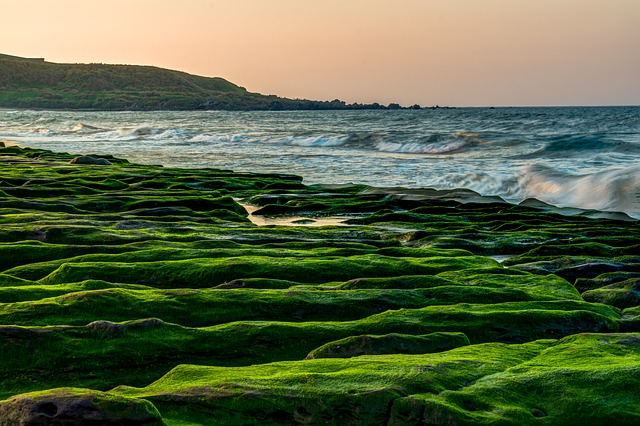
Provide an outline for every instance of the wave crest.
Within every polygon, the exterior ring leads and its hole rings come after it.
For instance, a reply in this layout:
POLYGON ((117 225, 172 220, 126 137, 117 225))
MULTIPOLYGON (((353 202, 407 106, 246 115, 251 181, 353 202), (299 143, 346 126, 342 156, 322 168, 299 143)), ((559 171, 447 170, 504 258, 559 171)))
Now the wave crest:
POLYGON ((377 149, 383 152, 438 155, 458 153, 475 146, 485 141, 476 133, 468 132, 457 132, 450 135, 435 134, 424 138, 418 142, 397 142, 389 141, 381 142, 376 145, 377 149))
POLYGON ((539 165, 529 165, 524 168, 518 177, 519 189, 523 198, 535 198, 558 207, 576 207, 584 209, 624 212, 636 218, 640 218, 640 166, 631 166, 620 169, 603 171, 582 175, 575 175, 558 171, 551 168, 539 165))
POLYGON ((104 130, 95 126, 94 126, 83 123, 78 123, 70 130, 73 132, 93 133, 96 132, 104 130))

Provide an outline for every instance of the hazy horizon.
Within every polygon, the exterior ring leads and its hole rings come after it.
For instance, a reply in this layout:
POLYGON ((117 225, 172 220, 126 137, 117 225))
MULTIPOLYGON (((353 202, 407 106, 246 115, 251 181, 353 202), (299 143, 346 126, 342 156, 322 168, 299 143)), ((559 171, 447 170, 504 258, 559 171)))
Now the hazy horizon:
POLYGON ((5 23, 0 29, 1 53, 26 57, 44 57, 48 62, 152 65, 210 77, 222 77, 253 92, 296 98, 353 102, 433 106, 596 106, 640 104, 640 25, 640 0, 575 0, 523 2, 508 0, 460 1, 428 0, 352 0, 344 3, 337 0, 298 2, 291 0, 236 0, 154 0, 81 2, 77 0, 22 0, 3 3, 5 23))

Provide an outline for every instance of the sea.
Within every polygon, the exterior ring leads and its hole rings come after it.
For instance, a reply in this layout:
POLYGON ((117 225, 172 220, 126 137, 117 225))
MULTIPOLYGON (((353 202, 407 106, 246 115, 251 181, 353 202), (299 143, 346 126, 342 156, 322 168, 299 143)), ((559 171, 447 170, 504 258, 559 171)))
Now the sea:
POLYGON ((640 219, 640 107, 511 107, 507 108, 448 108, 409 110, 235 112, 219 111, 89 112, 12 110, 0 110, 0 139, 32 147, 79 154, 109 154, 138 163, 162 165, 170 167, 230 169, 241 172, 273 172, 301 175, 306 184, 344 185, 355 184, 399 194, 403 192, 418 194, 423 189, 468 189, 489 200, 498 197, 509 203, 538 202, 569 211, 621 212, 635 219, 640 219))

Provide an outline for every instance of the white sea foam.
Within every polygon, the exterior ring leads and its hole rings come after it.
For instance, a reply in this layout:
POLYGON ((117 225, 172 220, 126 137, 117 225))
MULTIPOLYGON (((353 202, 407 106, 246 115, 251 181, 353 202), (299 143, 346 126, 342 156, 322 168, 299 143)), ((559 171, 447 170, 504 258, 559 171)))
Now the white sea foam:
POLYGON ((97 127, 83 123, 78 123, 70 130, 73 132, 94 133, 104 130, 97 127))
POLYGON ((436 155, 441 154, 445 154, 457 151, 468 144, 463 141, 452 141, 447 143, 430 144, 412 143, 382 142, 376 145, 377 149, 384 152, 422 154, 432 154, 436 155))
POLYGON ((575 175, 555 170, 551 168, 538 165, 531 165, 524 168, 518 179, 521 195, 526 198, 535 198, 559 207, 579 207, 585 209, 626 212, 640 219, 640 166, 632 166, 580 175, 575 175))
POLYGON ((295 146, 318 147, 334 147, 344 145, 348 138, 346 137, 332 137, 321 136, 317 137, 288 137, 279 139, 286 144, 290 144, 295 146))

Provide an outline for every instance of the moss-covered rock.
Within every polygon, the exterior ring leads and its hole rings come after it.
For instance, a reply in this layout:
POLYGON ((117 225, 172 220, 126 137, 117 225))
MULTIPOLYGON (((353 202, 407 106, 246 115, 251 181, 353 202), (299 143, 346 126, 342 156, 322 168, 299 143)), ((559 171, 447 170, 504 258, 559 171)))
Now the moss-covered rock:
POLYGON ((640 336, 618 334, 614 335, 576 335, 561 340, 529 361, 496 374, 483 377, 469 386, 443 392, 438 395, 423 394, 412 397, 413 405, 403 401, 394 407, 397 413, 408 406, 415 412, 415 405, 420 405, 424 415, 420 420, 427 424, 503 424, 524 425, 541 423, 576 425, 580 424, 603 425, 624 425, 636 423, 640 416, 640 409, 636 403, 637 395, 635 382, 640 378, 640 371, 637 367, 640 344, 640 336))
POLYGON ((635 424, 640 417, 635 383, 639 377, 640 337, 636 334, 581 334, 556 341, 539 341, 521 345, 488 344, 467 346, 436 354, 418 355, 365 356, 347 359, 322 359, 231 368, 180 366, 153 384, 141 389, 121 387, 111 391, 117 395, 146 398, 153 402, 167 419, 180 418, 206 424, 206 415, 213 415, 225 424, 294 422, 303 419, 310 424, 436 424, 440 425, 469 424, 533 425, 542 422, 550 424, 635 424), (195 400, 199 404, 191 410, 186 410, 195 400))
POLYGON ((129 398, 91 390, 71 388, 60 388, 34 393, 22 394, 0 402, 0 425, 5 426, 28 425, 50 425, 54 426, 75 425, 134 426, 142 425, 155 426, 164 426, 165 422, 153 404, 143 399, 129 398))
POLYGON ((353 336, 326 344, 312 351, 307 355, 306 359, 331 358, 350 358, 355 356, 368 355, 403 354, 420 354, 444 351, 469 344, 469 339, 462 333, 433 333, 425 336, 420 336, 401 334, 389 334, 380 336, 370 335, 353 336))
POLYGON ((631 279, 601 287, 597 289, 586 291, 582 294, 584 300, 597 303, 602 303, 618 307, 622 309, 640 305, 640 277, 631 279))

